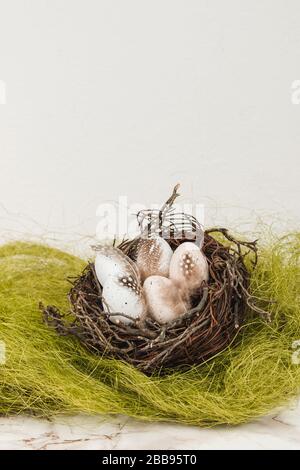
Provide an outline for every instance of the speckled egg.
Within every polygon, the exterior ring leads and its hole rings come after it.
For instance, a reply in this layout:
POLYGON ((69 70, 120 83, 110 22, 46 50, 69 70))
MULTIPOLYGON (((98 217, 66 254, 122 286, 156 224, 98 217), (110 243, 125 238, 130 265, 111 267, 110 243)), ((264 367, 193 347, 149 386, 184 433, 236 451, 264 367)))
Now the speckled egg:
POLYGON ((140 238, 136 250, 135 257, 136 263, 139 269, 141 276, 142 280, 143 280, 152 275, 168 276, 170 263, 173 252, 166 240, 161 237, 149 238, 151 239, 144 238, 140 238))
POLYGON ((142 289, 138 281, 132 276, 123 276, 115 278, 111 277, 104 283, 102 294, 103 306, 106 311, 112 314, 119 313, 125 314, 127 316, 117 315, 111 315, 110 317, 111 321, 118 324, 120 323, 129 324, 137 320, 141 320, 146 313, 146 305, 142 289))
POLYGON ((209 276, 208 265, 206 257, 195 243, 189 242, 184 242, 176 248, 171 260, 170 265, 169 277, 178 283, 183 290, 185 290, 191 294, 195 289, 199 288, 202 282, 208 280, 209 276))
POLYGON ((104 310, 112 314, 110 318, 114 323, 119 323, 130 324, 134 320, 142 319, 146 311, 146 305, 140 281, 140 277, 138 269, 134 262, 120 250, 114 247, 100 246, 95 247, 96 252, 95 265, 95 271, 98 279, 103 288, 102 293, 102 298, 104 310), (121 313, 127 316, 117 315, 113 315, 121 313))
POLYGON ((175 282, 165 277, 154 275, 156 276, 151 276, 146 279, 143 286, 148 310, 152 317, 160 324, 164 324, 177 318, 189 308, 188 302, 184 300, 181 294, 181 291, 175 282))

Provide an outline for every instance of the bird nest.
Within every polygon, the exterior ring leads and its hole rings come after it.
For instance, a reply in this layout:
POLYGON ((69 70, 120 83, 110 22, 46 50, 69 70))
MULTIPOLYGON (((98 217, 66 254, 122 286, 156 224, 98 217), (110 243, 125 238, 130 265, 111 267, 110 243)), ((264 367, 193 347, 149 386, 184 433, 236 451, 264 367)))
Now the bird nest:
MULTIPOLYGON (((138 321, 125 326, 121 321, 117 324, 111 321, 110 316, 104 309, 102 299, 102 287, 97 279, 93 263, 88 264, 80 277, 74 280, 69 295, 71 308, 70 317, 62 314, 53 306, 43 307, 44 318, 46 323, 54 328, 61 335, 74 335, 92 352, 126 361, 147 374, 166 372, 168 369, 179 368, 184 369, 192 365, 202 363, 226 348, 235 338, 241 325, 245 319, 247 310, 259 310, 253 303, 249 288, 250 275, 245 265, 245 257, 251 251, 256 259, 256 243, 237 241, 224 228, 205 231, 203 251, 207 258, 209 267, 209 281, 203 283, 193 301, 192 308, 174 320, 162 326, 147 316, 142 323, 138 321), (222 233, 230 242, 230 246, 226 246, 213 237, 211 233, 222 233), (246 254, 243 247, 248 249, 246 254)), ((130 256, 136 241, 120 243, 119 248, 130 256)), ((185 240, 168 240, 173 250, 185 240)))
MULTIPOLYGON (((111 316, 124 315, 119 312, 107 312, 102 296, 102 287, 96 275, 94 263, 89 263, 81 275, 72 281, 72 287, 69 293, 70 315, 62 315, 55 306, 42 307, 45 322, 62 335, 72 335, 78 338, 82 344, 92 352, 125 361, 146 374, 165 373, 170 369, 179 368, 183 369, 206 361, 227 347, 235 338, 248 312, 252 310, 263 313, 255 304, 249 291, 250 275, 245 262, 246 256, 254 266, 257 261, 257 251, 256 242, 239 241, 230 234, 227 229, 219 228, 203 231, 196 219, 190 215, 173 213, 172 204, 178 195, 176 186, 173 193, 159 212, 145 211, 137 215, 142 234, 158 233, 166 239, 173 251, 183 242, 192 240, 202 244, 202 250, 208 261, 209 281, 203 281, 193 296, 191 308, 175 319, 163 325, 159 324, 150 316, 128 323, 111 321, 111 316)), ((124 241, 117 247, 133 260, 139 237, 132 240, 124 241)))

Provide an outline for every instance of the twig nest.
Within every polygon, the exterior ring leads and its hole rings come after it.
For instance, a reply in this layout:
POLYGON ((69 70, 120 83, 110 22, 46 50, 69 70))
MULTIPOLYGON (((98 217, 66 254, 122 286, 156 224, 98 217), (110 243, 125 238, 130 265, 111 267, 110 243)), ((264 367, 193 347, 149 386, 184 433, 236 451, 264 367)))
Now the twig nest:
MULTIPOLYGON (((143 321, 137 320, 127 324, 123 321, 116 324, 104 306, 104 297, 112 296, 111 305, 116 311, 118 306, 113 302, 114 288, 123 289, 123 286, 104 287, 99 283, 95 264, 91 263, 74 283, 69 295, 71 310, 70 322, 53 307, 44 308, 44 320, 62 334, 75 335, 90 351, 125 361, 147 374, 160 373, 167 373, 169 369, 178 368, 185 369, 192 365, 198 364, 209 359, 231 344, 244 320, 248 309, 257 311, 249 291, 249 273, 245 264, 245 258, 249 256, 249 262, 256 262, 256 242, 241 242, 230 235, 226 229, 216 229, 206 232, 202 251, 207 260, 209 275, 208 281, 205 269, 199 271, 199 284, 192 282, 191 287, 196 289, 190 300, 190 308, 181 315, 176 315, 181 309, 182 300, 178 298, 169 278, 162 282, 168 286, 170 292, 169 299, 162 298, 159 283, 155 281, 156 291, 146 288, 147 293, 156 303, 155 312, 144 317, 143 321), (169 310, 164 310, 164 318, 162 318, 160 305, 163 301, 170 305, 169 310), (220 239, 223 235, 223 244, 211 236, 216 233, 220 239)), ((124 255, 132 259, 136 251, 138 239, 122 242, 118 247, 124 255)), ((167 242, 174 253, 186 253, 184 244, 191 240, 170 238, 167 242)), ((142 309, 139 305, 136 311, 141 315, 142 309)), ((181 257, 178 255, 179 267, 181 257)))
POLYGON ((252 253, 252 263, 256 262, 256 242, 242 242, 231 236, 226 229, 217 229, 204 232, 198 221, 191 215, 175 212, 171 206, 178 195, 178 184, 171 195, 159 211, 141 211, 137 216, 141 232, 140 237, 120 243, 118 248, 97 247, 95 263, 90 263, 74 284, 69 295, 73 319, 71 323, 65 322, 62 315, 52 306, 43 310, 46 322, 55 327, 59 333, 75 335, 91 351, 126 361, 147 374, 164 373, 170 368, 179 367, 184 368, 207 360, 228 346, 234 338, 245 317, 247 307, 260 311, 253 306, 248 289, 250 276, 245 264, 245 257, 252 253), (223 234, 225 245, 213 238, 210 233, 223 234))

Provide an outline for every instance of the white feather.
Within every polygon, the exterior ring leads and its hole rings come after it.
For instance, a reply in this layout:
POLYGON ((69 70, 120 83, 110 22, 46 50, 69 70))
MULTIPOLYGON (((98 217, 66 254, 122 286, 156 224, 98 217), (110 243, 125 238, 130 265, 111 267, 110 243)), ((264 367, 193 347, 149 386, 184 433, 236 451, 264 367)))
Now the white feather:
POLYGON ((95 269, 97 277, 102 287, 108 278, 116 278, 122 276, 133 276, 136 282, 140 282, 140 278, 138 270, 133 261, 123 253, 120 249, 113 247, 101 246, 96 247, 95 269))

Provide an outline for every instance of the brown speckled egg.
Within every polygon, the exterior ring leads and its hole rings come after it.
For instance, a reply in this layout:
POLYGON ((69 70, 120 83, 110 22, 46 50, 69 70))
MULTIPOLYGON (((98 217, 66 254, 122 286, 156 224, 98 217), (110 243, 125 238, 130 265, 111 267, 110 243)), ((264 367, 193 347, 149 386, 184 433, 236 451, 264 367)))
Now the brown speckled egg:
POLYGON ((189 307, 188 303, 181 297, 181 292, 176 283, 169 279, 162 276, 158 276, 151 276, 146 279, 143 285, 148 311, 151 315, 158 323, 163 324, 175 319, 182 314, 186 312, 189 307))
POLYGON ((171 248, 167 242, 161 237, 149 238, 151 239, 144 238, 140 238, 137 246, 135 255, 136 263, 139 269, 141 276, 142 280, 143 280, 152 275, 168 276, 170 263, 173 252, 171 248))

